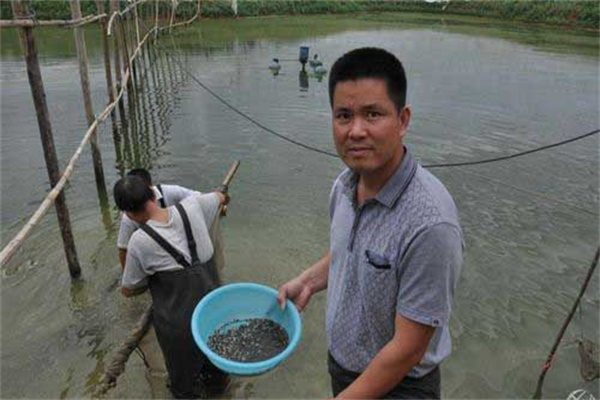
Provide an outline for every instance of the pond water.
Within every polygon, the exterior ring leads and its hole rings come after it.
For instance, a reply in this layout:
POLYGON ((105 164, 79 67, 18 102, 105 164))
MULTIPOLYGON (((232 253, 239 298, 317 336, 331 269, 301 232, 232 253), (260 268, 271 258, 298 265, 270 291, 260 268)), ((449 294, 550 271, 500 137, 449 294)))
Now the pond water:
MULTIPOLYGON (((382 46, 399 56, 406 67, 413 118, 406 145, 423 164, 483 159, 514 153, 596 130, 599 119, 598 35, 559 28, 495 23, 485 20, 406 14, 283 17, 204 21, 161 38, 161 44, 201 81, 245 113, 287 137, 326 151, 333 151, 326 78, 299 75, 298 46, 306 45, 329 67, 342 53, 360 46, 382 46), (281 73, 274 77, 266 67, 274 56, 282 60, 281 73)), ((540 369, 581 285, 598 242, 598 136, 593 136, 561 147, 504 162, 469 167, 432 169, 453 195, 459 209, 467 247, 451 325, 454 349, 442 368, 444 398, 524 398, 533 395, 540 369)), ((242 165, 231 187, 232 202, 223 223, 226 263, 224 281, 254 281, 276 287, 318 260, 328 248, 328 194, 333 181, 344 165, 336 159, 295 146, 248 123, 210 96, 158 47, 150 51, 140 69, 138 101, 127 106, 128 124, 118 123, 116 135, 109 121, 98 130, 109 193, 122 172, 135 166, 150 169, 156 182, 178 184, 204 191, 217 187, 234 159, 242 165)), ((69 278, 54 212, 50 213, 15 257, 2 270, 2 353, 1 357, 2 397, 89 397, 115 351, 150 299, 124 299, 114 289, 119 270, 116 249, 118 213, 113 204, 101 208, 96 191, 90 153, 85 150, 66 193, 84 278, 74 283, 69 278)), ((1 199, 2 244, 6 244, 38 206, 49 187, 32 101, 16 32, 3 29, 1 40, 1 199)), ((37 29, 36 34, 58 157, 64 167, 86 130, 73 36, 69 30, 37 29)), ((294 355, 282 366, 268 374, 245 381, 237 392, 225 395, 255 398, 321 398, 330 395, 324 327, 325 295, 317 295, 303 314, 304 337, 294 355)), ((579 358, 574 340, 582 336, 598 341, 600 300, 597 273, 545 381, 544 396, 564 399, 575 389, 586 389, 600 398, 597 382, 584 383, 579 375, 579 358)), ((108 396, 134 398, 161 396, 135 353, 124 377, 108 396)), ((94 108, 97 113, 107 102, 101 45, 96 25, 86 28, 94 108)))

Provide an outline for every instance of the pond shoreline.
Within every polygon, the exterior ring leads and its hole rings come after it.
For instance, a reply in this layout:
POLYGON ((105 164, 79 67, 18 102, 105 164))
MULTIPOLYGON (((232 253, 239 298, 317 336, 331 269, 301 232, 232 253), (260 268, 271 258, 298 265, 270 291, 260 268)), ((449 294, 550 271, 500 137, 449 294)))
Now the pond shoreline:
MULTIPOLYGON (((423 0, 348 0, 344 1, 324 0, 238 0, 237 5, 239 17, 290 15, 349 14, 380 12, 412 12, 436 15, 482 17, 497 21, 527 23, 583 29, 596 32, 600 29, 600 3, 595 1, 569 1, 551 0, 541 1, 519 0, 507 0, 487 1, 483 0, 461 1, 442 1, 430 3, 423 0)), ((70 10, 68 0, 59 0, 50 2, 33 2, 33 8, 37 19, 70 19, 70 10)), ((230 0, 204 0, 202 4, 202 17, 207 18, 230 18, 234 16, 230 0)), ((181 3, 177 10, 177 17, 183 19, 188 18, 196 12, 196 3, 181 3)), ((81 3, 83 15, 95 14, 96 10, 94 1, 84 0, 81 3)), ((0 2, 0 13, 3 19, 12 19, 12 13, 9 2, 0 2)), ((166 16, 171 12, 171 2, 163 1, 160 5, 160 12, 166 16)), ((145 11, 150 12, 150 4, 145 11)), ((140 5, 140 9, 144 9, 144 5, 140 5)))

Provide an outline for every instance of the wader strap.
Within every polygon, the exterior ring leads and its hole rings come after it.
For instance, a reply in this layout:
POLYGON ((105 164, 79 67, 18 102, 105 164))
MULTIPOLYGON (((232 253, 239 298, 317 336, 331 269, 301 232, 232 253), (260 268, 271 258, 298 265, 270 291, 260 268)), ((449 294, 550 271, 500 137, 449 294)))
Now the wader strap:
POLYGON ((199 261, 197 253, 196 245, 194 237, 191 228, 191 224, 189 220, 188 216, 185 210, 181 204, 176 204, 175 208, 176 207, 180 214, 184 225, 186 235, 188 242, 188 249, 189 247, 192 263, 199 261))
POLYGON ((159 200, 162 209, 167 207, 165 200, 164 194, 162 188, 160 184, 156 185, 156 186, 161 195, 161 197, 159 200))
POLYGON ((176 262, 186 268, 190 267, 190 265, 182 254, 176 249, 165 239, 152 228, 146 224, 140 224, 140 228, 153 239, 168 253, 174 258, 176 262))

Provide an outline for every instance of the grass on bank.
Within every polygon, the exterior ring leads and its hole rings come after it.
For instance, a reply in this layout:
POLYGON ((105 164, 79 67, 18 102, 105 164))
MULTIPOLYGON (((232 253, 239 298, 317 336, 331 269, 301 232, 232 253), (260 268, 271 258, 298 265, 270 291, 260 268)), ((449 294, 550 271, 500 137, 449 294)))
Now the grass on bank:
MULTIPOLYGON (((423 0, 238 0, 238 16, 290 15, 377 12, 413 12, 478 16, 506 20, 566 25, 587 28, 598 29, 600 25, 600 2, 595 0, 543 0, 539 1, 525 0, 454 0, 430 3, 423 0)), ((37 19, 70 19, 69 0, 32 0, 32 8, 37 19)), ((202 16, 210 18, 234 17, 230 0, 202 0, 202 16)), ((188 18, 196 12, 196 2, 180 0, 177 12, 177 18, 188 18)), ((90 15, 97 11, 93 0, 81 0, 82 15, 90 15)), ((150 1, 138 7, 138 12, 146 17, 154 14, 155 1, 150 1)), ((12 19, 12 13, 9 1, 0 1, 0 14, 2 19, 12 19)), ((171 1, 160 0, 159 5, 160 11, 165 18, 170 15, 171 1)), ((105 0, 105 9, 109 10, 109 2, 105 0)), ((127 3, 121 0, 122 8, 127 3)))

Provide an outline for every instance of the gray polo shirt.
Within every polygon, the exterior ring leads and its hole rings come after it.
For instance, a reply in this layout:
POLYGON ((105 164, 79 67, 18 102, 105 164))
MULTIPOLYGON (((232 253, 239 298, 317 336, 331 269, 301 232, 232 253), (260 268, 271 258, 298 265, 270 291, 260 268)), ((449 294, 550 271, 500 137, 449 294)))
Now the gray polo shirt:
POLYGON ((345 369, 356 372, 363 372, 370 362, 394 335, 396 314, 436 328, 423 360, 408 373, 412 377, 421 377, 430 371, 451 353, 449 322, 454 292, 462 264, 463 239, 456 208, 450 195, 441 182, 417 163, 410 153, 406 151, 401 165, 377 195, 360 207, 356 206, 355 197, 358 175, 350 170, 343 171, 334 184, 330 199, 330 244, 331 260, 328 279, 326 321, 328 348, 335 360, 345 369))

